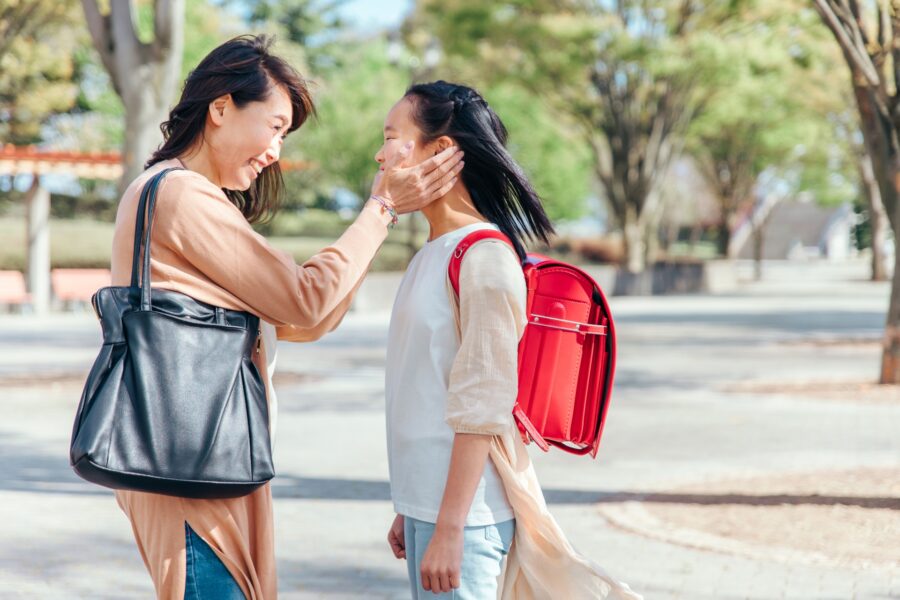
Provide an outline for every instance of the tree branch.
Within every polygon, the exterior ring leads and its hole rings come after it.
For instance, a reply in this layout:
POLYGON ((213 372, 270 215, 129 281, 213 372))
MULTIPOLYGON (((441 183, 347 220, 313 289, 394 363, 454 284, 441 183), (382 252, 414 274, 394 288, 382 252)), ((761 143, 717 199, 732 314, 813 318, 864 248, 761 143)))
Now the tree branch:
POLYGON ((847 26, 856 31, 848 32, 837 15, 833 0, 813 0, 817 11, 836 38, 843 50, 852 69, 863 75, 868 85, 877 88, 880 84, 877 72, 865 48, 859 48, 855 42, 851 39, 850 34, 855 38, 860 38, 861 34, 856 23, 847 23, 847 26))
POLYGON ((113 86, 121 97, 121 90, 118 80, 114 75, 116 66, 114 58, 113 43, 110 33, 110 17, 101 13, 96 0, 81 0, 87 24, 94 46, 98 53, 105 68, 110 75, 113 86))
MULTIPOLYGON (((113 54, 116 65, 116 71, 111 73, 112 78, 122 80, 130 75, 132 75, 141 62, 140 42, 135 29, 132 0, 111 1, 109 18, 112 43, 114 50, 113 54)), ((124 90, 125 86, 119 86, 124 90)))
POLYGON ((179 40, 183 39, 184 11, 184 0, 156 0, 154 16, 154 45, 156 52, 160 55, 175 50, 179 40))
POLYGON ((893 70, 894 86, 900 85, 900 1, 896 0, 891 0, 889 9, 885 6, 884 13, 890 12, 889 20, 890 26, 890 39, 889 44, 892 58, 893 70))

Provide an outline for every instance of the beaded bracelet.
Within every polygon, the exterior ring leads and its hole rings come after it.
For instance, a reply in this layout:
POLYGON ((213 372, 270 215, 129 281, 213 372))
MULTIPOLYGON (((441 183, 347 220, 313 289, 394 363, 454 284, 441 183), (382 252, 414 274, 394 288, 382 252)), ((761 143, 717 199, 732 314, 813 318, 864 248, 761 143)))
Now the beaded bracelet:
POLYGON ((376 195, 373 195, 369 198, 374 200, 381 206, 381 210, 382 214, 386 212, 390 214, 391 218, 391 222, 389 226, 392 229, 399 221, 398 216, 394 208, 387 200, 380 196, 376 195))

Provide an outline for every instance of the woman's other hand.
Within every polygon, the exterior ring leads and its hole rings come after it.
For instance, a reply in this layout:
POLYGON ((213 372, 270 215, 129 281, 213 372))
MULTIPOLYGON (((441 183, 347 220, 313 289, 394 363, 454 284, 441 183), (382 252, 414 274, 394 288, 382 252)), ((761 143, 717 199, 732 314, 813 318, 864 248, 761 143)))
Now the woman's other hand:
POLYGON ((406 559, 406 554, 404 532, 404 519, 403 515, 397 514, 389 530, 387 538, 392 551, 395 557, 399 559, 406 559))
POLYGON ((464 542, 464 532, 463 527, 443 527, 438 524, 425 552, 420 567, 421 583, 423 588, 434 593, 448 592, 460 587, 460 580, 461 566, 464 542))
POLYGON ((405 214, 419 210, 433 201, 447 194, 456 183, 463 166, 463 152, 456 146, 449 147, 431 158, 413 166, 406 166, 406 160, 412 154, 414 142, 409 142, 399 150, 391 160, 387 161, 376 176, 372 189, 372 194, 387 197, 398 214, 405 214))

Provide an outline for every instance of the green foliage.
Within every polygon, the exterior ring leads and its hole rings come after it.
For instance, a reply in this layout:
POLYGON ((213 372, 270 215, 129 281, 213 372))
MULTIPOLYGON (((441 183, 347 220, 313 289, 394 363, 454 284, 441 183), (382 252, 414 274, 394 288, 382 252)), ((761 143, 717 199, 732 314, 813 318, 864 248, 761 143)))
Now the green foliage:
POLYGON ((77 74, 72 56, 76 49, 86 41, 84 28, 72 27, 80 12, 79 4, 74 0, 22 0, 5 7, 0 25, 0 138, 5 142, 20 144, 39 143, 42 138, 42 128, 53 115, 71 110, 75 105, 78 87, 77 74))
MULTIPOLYGON (((109 268, 114 226, 110 223, 87 220, 65 220, 51 219, 49 227, 51 242, 51 268, 109 268)), ((0 217, 0 238, 5 241, 0 246, 0 269, 25 270, 27 262, 24 218, 0 217)))
POLYGON ((508 83, 500 83, 482 91, 509 131, 509 150, 523 168, 541 197, 547 213, 553 220, 578 218, 584 214, 586 198, 590 191, 591 158, 588 149, 566 124, 564 120, 549 107, 533 96, 523 93, 522 89, 508 83))
MULTIPOLYGON (((185 3, 185 34, 182 67, 182 78, 184 79, 210 51, 232 37, 247 32, 246 26, 237 15, 229 11, 219 9, 212 0, 190 0, 185 3)), ((176 93, 181 94, 181 85, 176 93)))
POLYGON ((851 157, 846 146, 835 136, 834 115, 847 109, 847 100, 833 84, 835 76, 847 78, 844 68, 834 69, 840 58, 833 55, 830 41, 821 37, 817 17, 791 1, 777 4, 758 3, 748 14, 738 15, 715 45, 714 64, 716 78, 707 85, 707 99, 691 125, 687 145, 713 188, 719 195, 725 211, 732 212, 753 200, 753 189, 760 174, 766 169, 777 171, 782 179, 793 182, 795 191, 810 191, 823 203, 840 203, 853 197, 855 184, 851 157))
MULTIPOLYGON (((539 53, 545 64, 562 64, 567 75, 582 68, 567 58, 568 50, 551 37, 543 37, 547 32, 534 14, 545 7, 539 2, 486 3, 469 0, 450 0, 446 2, 422 0, 404 26, 404 40, 414 53, 422 54, 437 39, 444 54, 434 77, 476 87, 489 102, 508 129, 510 151, 525 170, 542 199, 551 219, 570 219, 582 216, 586 209, 585 200, 591 192, 592 162, 590 151, 571 116, 572 105, 559 100, 565 93, 564 76, 546 70, 531 59, 529 52, 539 53)), ((582 21, 556 21, 545 26, 557 32, 561 29, 575 38, 574 47, 585 41, 582 21)))
POLYGON ((313 88, 318 116, 288 138, 283 154, 287 158, 302 158, 314 164, 309 171, 292 174, 289 192, 293 199, 309 205, 316 204, 316 197, 331 197, 336 188, 346 188, 362 199, 368 195, 377 166, 373 157, 383 143, 382 131, 384 119, 391 106, 401 97, 408 84, 405 73, 388 62, 385 43, 375 40, 354 46, 348 45, 335 67, 321 74, 321 79, 317 78, 313 88))

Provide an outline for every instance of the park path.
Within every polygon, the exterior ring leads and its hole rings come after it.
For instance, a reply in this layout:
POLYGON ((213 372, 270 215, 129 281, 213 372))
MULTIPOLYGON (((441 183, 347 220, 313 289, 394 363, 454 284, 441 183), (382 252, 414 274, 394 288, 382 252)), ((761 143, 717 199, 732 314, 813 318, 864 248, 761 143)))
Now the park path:
MULTIPOLYGON (((765 282, 743 285, 738 293, 717 297, 612 298, 620 342, 617 387, 598 461, 532 452, 553 512, 577 547, 650 599, 900 599, 900 567, 888 546, 882 561, 854 562, 824 537, 825 552, 792 552, 790 543, 762 547, 698 530, 672 528, 663 519, 668 505, 701 511, 708 517, 735 505, 758 511, 782 509, 759 505, 758 489, 739 489, 722 499, 721 481, 822 477, 840 471, 900 473, 900 399, 834 398, 814 387, 824 381, 844 385, 874 380, 878 368, 878 337, 887 303, 888 285, 865 282, 865 265, 771 265, 765 282)), ((392 558, 384 540, 391 518, 384 437, 382 382, 387 313, 350 314, 339 330, 313 345, 281 345, 278 363, 280 411, 276 450, 279 474, 274 486, 281 598, 407 598, 404 564, 392 558)), ((94 318, 85 314, 45 318, 0 316, 0 590, 0 598, 148 598, 153 592, 125 520, 109 492, 81 483, 67 465, 68 435, 83 376, 94 356, 99 336, 94 318)), ((897 494, 886 499, 893 508, 853 509, 863 515, 900 519, 897 494)), ((839 495, 817 495, 816 503, 838 511, 853 488, 839 495)), ((827 512, 809 528, 833 526, 827 512)), ((788 498, 802 509, 812 495, 788 498)))

